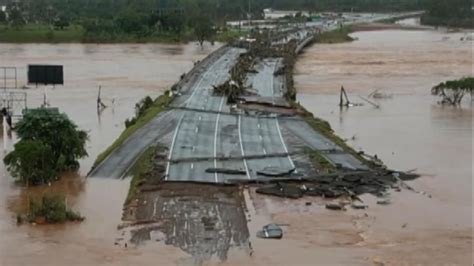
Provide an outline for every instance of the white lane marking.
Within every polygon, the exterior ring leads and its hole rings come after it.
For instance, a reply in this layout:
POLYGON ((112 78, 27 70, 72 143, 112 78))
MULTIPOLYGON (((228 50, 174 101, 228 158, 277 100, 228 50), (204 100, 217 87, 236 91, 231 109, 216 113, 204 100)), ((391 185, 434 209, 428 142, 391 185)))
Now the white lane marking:
POLYGON ((191 164, 190 168, 193 169, 194 169, 194 163, 191 163, 191 164))
MULTIPOLYGON (((297 171, 294 163, 290 156, 284 140, 281 132, 279 123, 278 118, 279 117, 275 117, 276 124, 278 131, 278 133, 284 149, 287 154, 288 154, 288 158, 291 165, 295 170, 296 174, 297 172, 297 171)), ((272 100, 274 105, 274 77, 272 74, 272 86, 271 86, 273 94, 272 95, 272 100)), ((274 66, 274 70, 275 72, 276 68, 278 61, 277 62, 274 66)))
POLYGON ((179 129, 181 125, 185 115, 185 112, 183 112, 183 114, 181 117, 175 130, 171 145, 170 150, 168 157, 168 161, 165 174, 165 181, 167 181, 169 177, 170 162, 174 148, 176 139, 178 134, 179 129))
POLYGON ((260 130, 261 126, 260 123, 259 125, 258 123, 257 126, 260 130))
POLYGON ((262 135, 259 135, 260 142, 261 141, 263 141, 263 139, 262 135))
POLYGON ((285 151, 288 155, 288 160, 289 158, 290 163, 292 166, 292 168, 295 168, 295 172, 297 173, 295 165, 290 156, 286 145, 281 132, 279 123, 278 118, 277 116, 275 119, 278 132, 280 139, 282 143, 283 147, 285 151))
POLYGON ((186 106, 187 108, 188 102, 190 102, 198 90, 198 89, 205 78, 207 78, 210 74, 214 74, 214 69, 217 65, 221 64, 221 61, 225 58, 226 58, 223 54, 220 58, 213 62, 211 66, 208 68, 207 69, 205 73, 201 75, 201 78, 197 84, 193 87, 193 91, 190 97, 183 102, 179 107, 186 106))
POLYGON ((194 96, 198 90, 198 89, 201 85, 201 84, 206 76, 208 75, 210 69, 208 69, 208 71, 201 76, 201 78, 197 84, 193 87, 193 91, 190 97, 183 102, 180 106, 181 107, 185 106, 186 108, 188 104, 194 96))
MULTIPOLYGON (((193 87, 193 91, 190 97, 183 102, 180 106, 187 106, 198 90, 201 85, 203 81, 212 71, 211 71, 223 57, 224 56, 222 56, 211 65, 204 74, 202 74, 200 79, 198 83, 194 86, 193 87)), ((177 135, 183 119, 185 115, 185 113, 184 112, 182 116, 180 119, 175 131, 170 149, 165 175, 165 181, 168 180, 169 175, 170 163, 170 162, 174 148, 177 135)))
POLYGON ((263 150, 264 155, 268 154, 267 153, 266 149, 264 147, 263 150))
MULTIPOLYGON (((272 96, 272 104, 275 105, 275 103, 274 96, 275 94, 274 85, 275 87, 274 82, 275 76, 272 74, 268 76, 272 77, 271 78, 271 82, 272 96)), ((273 69, 273 74, 276 70, 276 64, 274 64, 273 69)))
POLYGON ((197 126, 195 129, 195 133, 198 133, 199 132, 199 128, 197 126))
MULTIPOLYGON (((222 97, 220 104, 218 113, 216 119, 215 127, 214 140, 214 167, 217 168, 217 145, 218 129, 219 125, 220 113, 222 109, 225 97, 222 97)), ((215 174, 215 182, 218 183, 218 175, 216 171, 215 174)))
POLYGON ((202 116, 199 116, 198 119, 200 122, 202 120, 202 116))
POLYGON ((242 136, 241 131, 241 117, 242 117, 239 113, 238 124, 239 139, 241 151, 245 168, 247 177, 249 179, 251 179, 249 172, 249 171, 246 159, 245 158, 245 154, 243 146, 242 136))

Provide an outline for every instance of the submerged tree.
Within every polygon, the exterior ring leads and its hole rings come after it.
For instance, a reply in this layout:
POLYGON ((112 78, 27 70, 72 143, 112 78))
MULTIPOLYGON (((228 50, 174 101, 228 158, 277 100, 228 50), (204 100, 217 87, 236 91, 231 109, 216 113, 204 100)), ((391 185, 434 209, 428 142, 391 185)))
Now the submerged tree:
POLYGON ((50 224, 63 223, 67 221, 82 221, 85 219, 80 214, 71 210, 67 208, 65 197, 60 195, 50 195, 46 194, 48 195, 43 195, 41 199, 37 200, 30 200, 30 209, 27 218, 30 223, 37 222, 50 224))
POLYGON ((458 105, 460 104, 462 100, 464 95, 468 92, 473 93, 474 83, 474 77, 467 77, 457 80, 447 81, 439 84, 431 89, 432 94, 442 97, 441 103, 445 104, 458 105))
POLYGON ((62 171, 76 170, 79 166, 78 159, 87 156, 85 148, 85 143, 87 139, 87 132, 78 130, 76 125, 63 113, 59 113, 58 109, 51 109, 41 108, 37 109, 29 110, 17 125, 17 133, 20 140, 15 146, 14 150, 5 156, 4 161, 13 177, 18 178, 23 184, 32 185, 37 185, 46 183, 57 179, 62 171))

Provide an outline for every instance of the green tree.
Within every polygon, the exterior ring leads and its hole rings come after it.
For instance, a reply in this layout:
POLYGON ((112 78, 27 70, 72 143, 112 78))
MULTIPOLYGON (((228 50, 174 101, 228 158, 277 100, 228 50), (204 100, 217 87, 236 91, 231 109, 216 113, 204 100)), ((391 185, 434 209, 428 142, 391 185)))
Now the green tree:
POLYGON ((448 81, 438 84, 437 86, 433 87, 431 91, 433 95, 441 96, 442 99, 441 103, 444 103, 454 105, 458 105, 460 104, 465 93, 470 92, 472 95, 474 88, 474 77, 469 77, 456 80, 448 81))
POLYGON ((53 167, 55 163, 52 159, 53 155, 51 147, 39 141, 28 140, 17 142, 14 147, 14 151, 10 152, 4 159, 4 162, 14 178, 20 178, 21 183, 28 185, 37 185, 46 183, 57 179, 58 175, 58 171, 53 167))
POLYGON ((209 40, 215 35, 215 30, 214 30, 212 22, 209 17, 205 16, 201 16, 197 18, 196 18, 194 22, 194 30, 195 36, 201 46, 203 45, 204 41, 209 40))
POLYGON ((15 28, 18 29, 22 27, 26 24, 25 18, 23 16, 21 9, 17 6, 13 6, 13 7, 9 9, 8 14, 9 14, 8 21, 10 26, 15 28))
POLYGON ((121 31, 129 34, 134 33, 142 33, 146 28, 146 18, 140 14, 136 12, 134 12, 130 10, 126 10, 117 17, 115 21, 116 21, 117 26, 121 31))
POLYGON ((78 130, 76 125, 63 113, 59 113, 56 109, 39 108, 28 111, 17 125, 17 134, 20 140, 15 146, 15 149, 7 155, 4 159, 5 164, 14 177, 18 177, 25 184, 40 184, 57 179, 60 173, 69 170, 77 170, 79 166, 78 159, 87 156, 85 148, 85 143, 87 140, 87 132, 78 130))
POLYGON ((4 12, 0 10, 0 23, 5 23, 6 21, 6 16, 5 12, 4 12))
POLYGON ((69 27, 70 23, 68 18, 66 16, 62 15, 60 16, 54 20, 53 24, 56 29, 63 30, 68 27, 69 27))
POLYGON ((181 33, 184 29, 185 22, 183 17, 176 13, 170 13, 168 14, 160 17, 159 22, 160 20, 161 26, 165 31, 167 31, 177 33, 181 33))

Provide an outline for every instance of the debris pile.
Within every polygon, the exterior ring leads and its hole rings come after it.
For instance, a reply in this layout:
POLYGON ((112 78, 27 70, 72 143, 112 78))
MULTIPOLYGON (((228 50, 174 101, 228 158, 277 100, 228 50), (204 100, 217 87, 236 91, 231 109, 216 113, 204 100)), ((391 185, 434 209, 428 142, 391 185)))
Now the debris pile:
POLYGON ((394 189, 398 191, 404 186, 404 181, 414 179, 418 175, 390 171, 390 170, 384 171, 366 171, 321 175, 310 179, 308 178, 303 180, 284 183, 277 181, 273 184, 264 185, 256 190, 257 193, 290 198, 300 198, 304 196, 319 196, 325 198, 337 198, 343 196, 355 197, 367 193, 380 197, 384 197, 388 189, 394 189))

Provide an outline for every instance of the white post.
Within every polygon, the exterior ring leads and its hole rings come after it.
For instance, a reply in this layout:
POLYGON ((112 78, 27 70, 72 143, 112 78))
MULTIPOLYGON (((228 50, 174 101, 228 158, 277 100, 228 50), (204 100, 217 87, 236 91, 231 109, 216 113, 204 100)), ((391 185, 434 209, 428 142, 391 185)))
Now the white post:
POLYGON ((8 127, 6 117, 7 116, 3 116, 3 142, 4 152, 6 153, 8 150, 8 133, 7 135, 8 127))

